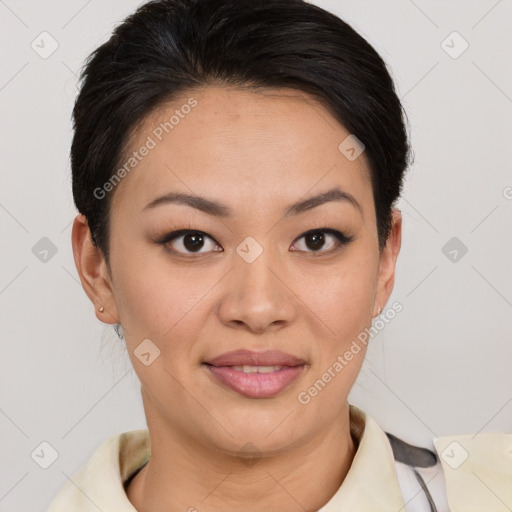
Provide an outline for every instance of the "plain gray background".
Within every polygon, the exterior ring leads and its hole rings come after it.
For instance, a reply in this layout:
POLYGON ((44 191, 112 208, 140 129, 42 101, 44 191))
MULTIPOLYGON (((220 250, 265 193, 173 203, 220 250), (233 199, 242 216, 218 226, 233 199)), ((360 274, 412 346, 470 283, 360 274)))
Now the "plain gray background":
MULTIPOLYGON (((485 431, 511 431, 512 307, 512 125, 512 1, 320 0, 313 2, 341 16, 371 42, 388 64, 409 117, 415 161, 408 174, 400 206, 404 220, 404 235, 396 285, 388 307, 397 299, 405 309, 372 341, 367 360, 350 399, 371 414, 383 428, 413 443, 431 447, 434 436, 485 431)), ((61 486, 88 459, 99 444, 111 435, 145 426, 139 385, 123 346, 111 328, 99 323, 78 279, 71 252, 71 224, 76 212, 71 197, 69 150, 72 135, 70 119, 79 69, 88 54, 108 38, 112 28, 141 2, 104 0, 43 1, 0 0, 0 37, 3 50, 0 75, 1 135, 0 223, 2 231, 0 293, 1 318, 0 399, 1 458, 0 511, 44 511, 61 486), (40 467, 30 455, 47 441, 59 454, 48 470, 40 467), (45 59, 31 47, 45 36, 44 48, 49 51, 54 38, 59 47, 45 59), (41 261, 41 247, 50 248, 45 261, 41 261)))

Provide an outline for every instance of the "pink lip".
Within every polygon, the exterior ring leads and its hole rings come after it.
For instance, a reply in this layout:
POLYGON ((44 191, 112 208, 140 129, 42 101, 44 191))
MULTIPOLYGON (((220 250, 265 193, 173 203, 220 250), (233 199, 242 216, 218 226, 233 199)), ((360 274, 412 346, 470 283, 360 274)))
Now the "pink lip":
POLYGON ((268 398, 276 396, 287 388, 298 378, 305 368, 305 361, 289 354, 277 351, 254 352, 246 350, 238 350, 223 354, 209 361, 205 365, 211 374, 225 386, 242 395, 251 398, 268 398), (231 367, 235 366, 283 366, 280 370, 268 373, 245 373, 231 367))
POLYGON ((256 352, 244 349, 240 349, 235 351, 225 353, 218 356, 213 359, 206 361, 207 364, 214 366, 241 366, 245 365, 260 366, 292 366, 305 365, 305 361, 290 354, 275 350, 271 350, 260 352, 256 352))

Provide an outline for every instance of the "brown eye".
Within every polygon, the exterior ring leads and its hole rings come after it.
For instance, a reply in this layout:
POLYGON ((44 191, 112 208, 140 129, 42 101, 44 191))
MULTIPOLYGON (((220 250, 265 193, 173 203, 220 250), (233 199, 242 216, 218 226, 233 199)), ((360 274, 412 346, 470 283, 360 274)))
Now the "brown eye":
POLYGON ((219 246, 210 236, 200 231, 180 230, 166 235, 159 243, 166 246, 170 246, 173 251, 183 254, 202 254, 213 251, 218 251, 219 246), (205 248, 207 250, 201 250, 205 248))
POLYGON ((296 243, 293 250, 301 250, 305 252, 322 253, 327 253, 332 252, 351 242, 354 237, 349 237, 339 231, 328 228, 323 229, 313 230, 302 235, 297 240, 305 239, 302 247, 296 243))
POLYGON ((305 242, 307 247, 312 250, 318 250, 322 248, 326 242, 326 238, 323 232, 319 232, 315 233, 308 234, 305 238, 305 242))
POLYGON ((203 247, 205 241, 204 239, 204 235, 196 233, 190 233, 183 236, 183 245, 188 251, 195 252, 199 250, 203 247))

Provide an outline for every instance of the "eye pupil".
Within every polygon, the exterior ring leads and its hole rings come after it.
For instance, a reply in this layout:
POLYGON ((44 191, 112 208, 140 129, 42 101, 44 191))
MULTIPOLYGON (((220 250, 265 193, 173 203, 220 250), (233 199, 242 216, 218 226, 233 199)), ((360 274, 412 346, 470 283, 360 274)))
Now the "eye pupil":
POLYGON ((187 250, 193 251, 201 248, 204 243, 204 238, 202 234, 196 233, 191 233, 185 235, 183 239, 183 244, 187 250))
POLYGON ((322 247, 325 241, 324 238, 325 238, 323 234, 318 232, 314 233, 313 233, 306 236, 306 245, 311 249, 318 249, 322 247), (308 241, 312 241, 312 244, 308 243, 308 241))

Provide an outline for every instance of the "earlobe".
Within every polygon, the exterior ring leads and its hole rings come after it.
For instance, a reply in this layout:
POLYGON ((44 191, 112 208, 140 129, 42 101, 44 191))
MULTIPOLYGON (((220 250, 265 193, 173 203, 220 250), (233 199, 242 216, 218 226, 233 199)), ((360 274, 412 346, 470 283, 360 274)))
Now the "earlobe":
POLYGON ((101 250, 93 243, 90 230, 86 219, 84 215, 78 214, 74 221, 72 231, 72 245, 75 264, 84 290, 94 305, 97 318, 104 323, 113 324, 119 323, 119 317, 105 258, 101 250))
MULTIPOLYGON (((392 226, 385 246, 380 257, 379 271, 377 287, 377 291, 375 299, 375 308, 384 307, 388 300, 393 290, 394 284, 396 265, 401 246, 402 224, 402 218, 400 210, 392 208, 392 226)), ((373 316, 377 316, 378 312, 374 311, 373 316)))

